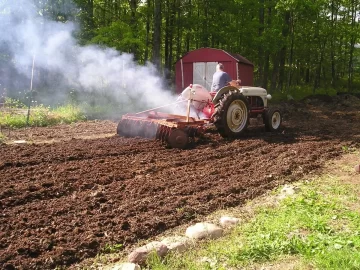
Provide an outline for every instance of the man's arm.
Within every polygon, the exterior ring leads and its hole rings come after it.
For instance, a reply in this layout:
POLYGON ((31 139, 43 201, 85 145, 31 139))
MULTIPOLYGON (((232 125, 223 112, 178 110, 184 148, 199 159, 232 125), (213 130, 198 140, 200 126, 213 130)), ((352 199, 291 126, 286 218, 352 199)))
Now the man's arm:
POLYGON ((226 73, 227 75, 227 82, 228 84, 231 80, 232 82, 232 79, 228 73, 226 73))

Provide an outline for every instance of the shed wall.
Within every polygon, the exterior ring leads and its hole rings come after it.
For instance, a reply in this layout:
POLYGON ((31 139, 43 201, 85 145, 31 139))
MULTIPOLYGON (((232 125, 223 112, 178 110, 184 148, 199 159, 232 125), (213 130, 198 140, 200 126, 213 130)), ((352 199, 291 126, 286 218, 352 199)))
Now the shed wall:
POLYGON ((238 63, 238 77, 241 81, 241 84, 244 86, 253 86, 253 68, 252 66, 240 63, 238 63))

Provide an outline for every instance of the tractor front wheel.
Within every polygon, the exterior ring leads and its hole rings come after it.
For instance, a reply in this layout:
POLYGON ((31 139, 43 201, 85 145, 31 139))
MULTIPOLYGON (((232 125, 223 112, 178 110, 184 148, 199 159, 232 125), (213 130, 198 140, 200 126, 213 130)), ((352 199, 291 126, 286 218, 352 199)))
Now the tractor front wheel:
POLYGON ((218 130, 221 136, 227 138, 235 138, 239 137, 241 133, 245 130, 248 124, 249 118, 249 107, 248 102, 245 96, 239 92, 235 91, 230 91, 223 96, 215 107, 214 119, 214 123, 218 130))
POLYGON ((279 109, 272 108, 267 110, 266 110, 263 117, 266 131, 277 131, 280 129, 282 121, 282 117, 281 113, 279 109))

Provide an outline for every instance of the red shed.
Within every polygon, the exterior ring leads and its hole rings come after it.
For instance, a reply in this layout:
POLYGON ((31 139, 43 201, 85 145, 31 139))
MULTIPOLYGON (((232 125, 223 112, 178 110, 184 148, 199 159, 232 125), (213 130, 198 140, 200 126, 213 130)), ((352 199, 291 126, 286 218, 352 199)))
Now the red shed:
POLYGON ((208 48, 201 48, 189 52, 186 54, 176 62, 175 71, 175 75, 176 93, 181 93, 189 84, 200 84, 210 91, 212 81, 212 77, 216 69, 216 65, 221 62, 224 66, 224 70, 230 75, 232 79, 239 79, 242 81, 242 85, 253 86, 253 75, 254 65, 244 57, 238 54, 230 53, 220 49, 208 48))

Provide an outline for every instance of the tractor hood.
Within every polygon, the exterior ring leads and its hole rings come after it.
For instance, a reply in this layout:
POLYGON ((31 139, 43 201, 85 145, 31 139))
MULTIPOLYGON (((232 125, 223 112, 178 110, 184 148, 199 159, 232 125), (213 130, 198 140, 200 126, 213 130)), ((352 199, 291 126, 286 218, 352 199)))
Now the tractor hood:
POLYGON ((242 87, 239 89, 241 93, 245 96, 259 96, 263 97, 267 95, 267 91, 263 88, 259 87, 242 87))
POLYGON ((259 87, 247 86, 243 86, 239 88, 232 86, 225 86, 217 92, 213 99, 213 103, 215 104, 220 100, 223 95, 224 94, 230 91, 239 91, 245 96, 256 96, 261 97, 264 101, 265 106, 266 104, 266 100, 267 100, 271 99, 271 95, 267 94, 267 93, 266 89, 259 87))

